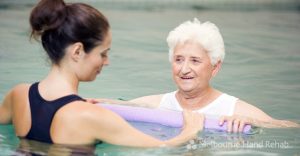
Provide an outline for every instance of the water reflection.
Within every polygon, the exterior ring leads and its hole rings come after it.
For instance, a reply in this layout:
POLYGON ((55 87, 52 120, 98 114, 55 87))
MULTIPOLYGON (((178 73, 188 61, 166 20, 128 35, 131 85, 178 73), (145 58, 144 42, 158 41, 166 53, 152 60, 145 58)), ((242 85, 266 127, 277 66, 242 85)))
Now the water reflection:
POLYGON ((16 155, 35 156, 42 156, 46 155, 57 156, 94 156, 95 154, 95 146, 93 145, 89 146, 69 145, 53 144, 49 144, 31 140, 24 139, 20 139, 19 147, 18 147, 16 151, 16 155))

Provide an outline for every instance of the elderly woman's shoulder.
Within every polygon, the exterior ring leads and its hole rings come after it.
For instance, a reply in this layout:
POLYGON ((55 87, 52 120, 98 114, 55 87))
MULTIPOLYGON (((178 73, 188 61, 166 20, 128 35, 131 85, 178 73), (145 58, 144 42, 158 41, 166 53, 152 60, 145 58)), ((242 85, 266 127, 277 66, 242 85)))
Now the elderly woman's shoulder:
POLYGON ((242 100, 238 100, 236 104, 234 114, 236 115, 240 115, 250 117, 255 119, 259 119, 263 121, 267 121, 273 118, 271 117, 263 111, 257 107, 253 105, 242 100))

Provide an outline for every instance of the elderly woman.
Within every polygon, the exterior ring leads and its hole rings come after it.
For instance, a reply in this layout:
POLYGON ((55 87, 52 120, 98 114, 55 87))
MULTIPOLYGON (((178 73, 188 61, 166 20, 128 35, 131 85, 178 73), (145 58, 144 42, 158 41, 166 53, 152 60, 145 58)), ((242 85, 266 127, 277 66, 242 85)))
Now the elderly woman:
MULTIPOLYGON (((218 28, 213 23, 207 22, 202 23, 197 19, 195 17, 194 21, 186 21, 170 32, 167 38, 169 49, 169 59, 172 65, 172 72, 173 78, 178 88, 178 90, 169 93, 158 95, 146 96, 129 101, 132 103, 139 104, 139 106, 143 106, 155 108, 167 109, 181 111, 184 109, 196 110, 207 115, 221 116, 220 121, 221 125, 225 120, 229 123, 227 129, 230 132, 241 132, 245 124, 250 124, 262 127, 295 127, 299 125, 289 121, 279 120, 274 119, 258 108, 246 102, 235 97, 222 92, 214 88, 210 85, 210 81, 215 77, 220 69, 224 59, 225 53, 223 40, 218 28)), ((115 101, 107 100, 103 100, 106 102, 116 103, 115 101)))

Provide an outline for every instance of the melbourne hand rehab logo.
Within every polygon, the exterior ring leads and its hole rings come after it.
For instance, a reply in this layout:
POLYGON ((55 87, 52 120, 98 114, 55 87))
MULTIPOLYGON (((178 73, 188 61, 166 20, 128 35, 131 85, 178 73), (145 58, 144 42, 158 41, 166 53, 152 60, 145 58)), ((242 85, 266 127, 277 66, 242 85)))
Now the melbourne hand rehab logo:
POLYGON ((251 149, 256 148, 258 149, 261 148, 285 149, 292 148, 287 141, 268 140, 254 141, 240 140, 236 140, 229 142, 228 141, 226 142, 216 141, 211 139, 207 140, 203 138, 198 138, 196 139, 190 140, 186 147, 189 150, 194 150, 204 148, 253 148, 251 149))

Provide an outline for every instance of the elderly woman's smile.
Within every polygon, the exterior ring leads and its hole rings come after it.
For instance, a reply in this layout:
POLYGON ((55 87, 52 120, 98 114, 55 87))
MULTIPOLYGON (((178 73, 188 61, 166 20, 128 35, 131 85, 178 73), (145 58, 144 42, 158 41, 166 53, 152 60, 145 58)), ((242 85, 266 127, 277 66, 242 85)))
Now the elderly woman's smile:
POLYGON ((195 77, 184 76, 180 77, 185 80, 193 79, 195 77))

